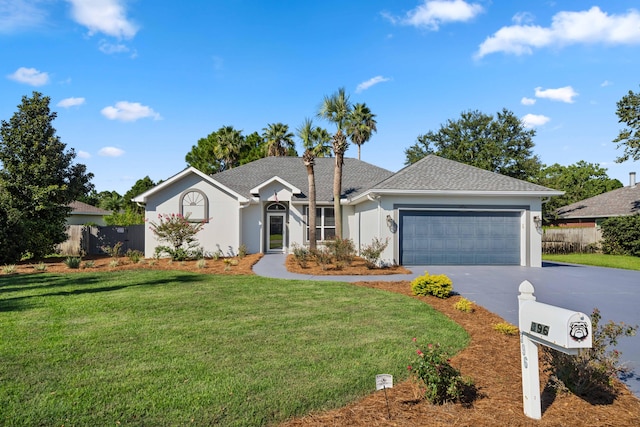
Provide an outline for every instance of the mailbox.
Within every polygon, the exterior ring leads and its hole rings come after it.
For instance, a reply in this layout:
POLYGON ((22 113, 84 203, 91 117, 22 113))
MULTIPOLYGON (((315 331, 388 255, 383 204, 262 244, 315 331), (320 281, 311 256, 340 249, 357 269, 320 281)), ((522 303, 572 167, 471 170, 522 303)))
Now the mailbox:
POLYGON ((568 354, 577 355, 581 349, 592 347, 592 326, 590 318, 583 313, 559 307, 537 302, 534 293, 534 286, 527 279, 519 285, 519 318, 524 414, 533 419, 541 419, 540 389, 538 355, 538 346, 543 345, 568 354))
POLYGON ((524 301, 520 304, 519 321, 520 331, 536 342, 555 348, 561 351, 592 347, 592 327, 590 318, 587 314, 530 300, 524 301))

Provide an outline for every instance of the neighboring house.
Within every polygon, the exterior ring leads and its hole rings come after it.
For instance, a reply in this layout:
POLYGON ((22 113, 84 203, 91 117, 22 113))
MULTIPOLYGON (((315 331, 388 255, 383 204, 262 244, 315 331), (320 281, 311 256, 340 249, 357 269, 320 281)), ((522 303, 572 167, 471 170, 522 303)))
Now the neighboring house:
MULTIPOLYGON (((564 193, 436 156, 430 155, 395 173, 356 159, 345 158, 341 203, 343 215, 343 237, 352 239, 357 249, 369 244, 376 238, 390 242, 381 258, 386 263, 409 265, 493 264, 541 267, 541 234, 539 229, 542 199, 564 193)), ((158 215, 174 213, 189 215, 191 220, 203 220, 207 222, 197 237, 205 252, 212 253, 220 250, 225 254, 236 254, 240 245, 245 244, 249 253, 289 252, 294 244, 303 245, 308 243, 307 213, 308 207, 308 183, 306 169, 299 157, 268 157, 209 176, 191 166, 132 200, 146 206, 146 221, 158 221, 158 215)), ((332 189, 335 158, 317 158, 315 164, 317 196, 317 234, 319 242, 334 237, 335 229, 332 189)), ((159 243, 151 230, 147 229, 145 239, 145 257, 152 257, 159 243)))
POLYGON ((635 172, 630 172, 629 186, 620 188, 562 207, 556 210, 558 218, 552 221, 552 225, 567 227, 598 227, 601 222, 607 218, 619 216, 627 216, 640 213, 640 186, 636 185, 635 172))
POLYGON ((72 201, 68 206, 72 208, 71 214, 67 219, 67 225, 80 225, 91 224, 103 226, 105 225, 104 216, 111 215, 111 211, 98 208, 88 204, 78 201, 72 201))

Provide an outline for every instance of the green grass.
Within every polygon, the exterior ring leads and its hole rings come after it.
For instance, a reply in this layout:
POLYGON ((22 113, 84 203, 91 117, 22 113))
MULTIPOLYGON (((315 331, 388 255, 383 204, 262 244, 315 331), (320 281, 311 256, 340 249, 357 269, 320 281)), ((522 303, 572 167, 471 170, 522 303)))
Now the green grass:
POLYGON ((397 294, 331 282, 273 280, 252 276, 218 276, 162 271, 143 270, 123 272, 0 276, 0 425, 14 426, 35 425, 206 425, 251 426, 272 424, 313 411, 339 407, 375 390, 375 374, 391 373, 397 382, 407 376, 406 366, 414 355, 413 336, 424 342, 438 342, 455 353, 469 343, 467 333, 421 301, 397 294))
POLYGON ((640 257, 620 255, 590 254, 585 254, 578 253, 574 254, 556 255, 543 254, 543 260, 548 261, 562 262, 576 264, 615 268, 634 270, 640 270, 640 257))

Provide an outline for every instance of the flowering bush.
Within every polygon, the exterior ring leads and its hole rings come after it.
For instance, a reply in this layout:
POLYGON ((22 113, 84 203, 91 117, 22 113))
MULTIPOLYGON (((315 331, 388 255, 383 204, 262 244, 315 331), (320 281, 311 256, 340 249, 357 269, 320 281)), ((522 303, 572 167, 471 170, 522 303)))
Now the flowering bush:
POLYGON ((542 358, 547 362, 552 384, 556 389, 565 390, 567 389, 579 396, 607 395, 611 396, 615 395, 614 381, 618 376, 627 372, 627 368, 620 364, 620 352, 614 348, 620 336, 635 336, 638 327, 610 321, 604 325, 600 325, 601 316, 599 310, 595 308, 591 316, 592 328, 592 348, 583 350, 577 355, 573 356, 545 347, 542 358))
POLYGON ((372 269, 376 268, 380 260, 381 255, 388 245, 389 240, 388 238, 384 241, 382 241, 376 237, 375 237, 370 245, 364 245, 360 252, 360 256, 365 259, 365 261, 367 268, 372 269))
POLYGON ((416 358, 413 364, 408 366, 410 372, 424 387, 424 396, 431 404, 441 404, 447 402, 454 402, 461 399, 465 391, 465 389, 473 385, 473 381, 467 377, 463 377, 458 370, 451 365, 446 352, 441 348, 439 344, 428 344, 424 351, 419 346, 416 338, 413 338, 416 348, 416 358))
POLYGON ((188 217, 178 214, 158 214, 158 223, 151 221, 150 228, 156 236, 158 240, 168 242, 170 246, 159 246, 155 248, 156 257, 166 252, 173 260, 178 261, 195 258, 203 252, 198 249, 198 243, 195 235, 204 227, 204 222, 189 222, 188 217))

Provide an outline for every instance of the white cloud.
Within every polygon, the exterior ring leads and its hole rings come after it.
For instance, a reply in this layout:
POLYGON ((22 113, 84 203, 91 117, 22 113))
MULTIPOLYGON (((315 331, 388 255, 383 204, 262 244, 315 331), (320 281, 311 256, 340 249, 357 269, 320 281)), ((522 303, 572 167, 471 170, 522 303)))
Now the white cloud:
POLYGON ((46 20, 47 14, 44 9, 38 7, 38 1, 28 0, 0 0, 0 33, 11 33, 25 29, 36 27, 47 21, 46 20))
POLYGON ((530 23, 534 21, 534 17, 531 13, 527 12, 520 12, 513 16, 512 21, 517 24, 519 25, 525 23, 530 23))
POLYGON ((99 50, 107 54, 126 53, 130 51, 129 47, 123 44, 119 43, 116 44, 110 43, 105 40, 101 40, 99 44, 99 50))
POLYGON ((118 120, 127 122, 149 117, 155 120, 160 120, 161 116, 151 108, 136 102, 132 103, 127 101, 119 101, 113 106, 104 107, 101 111, 102 115, 111 120, 118 120))
POLYGON ((404 25, 408 25, 421 28, 426 28, 434 31, 438 30, 441 24, 452 22, 465 22, 472 19, 483 11, 483 7, 478 4, 472 4, 462 0, 424 0, 423 4, 408 12, 404 18, 398 18, 386 13, 382 15, 395 24, 399 23, 404 25))
POLYGON ((85 103, 85 98, 81 97, 72 97, 61 100, 57 105, 58 106, 68 108, 73 106, 77 106, 82 105, 85 103))
POLYGON ((576 12, 560 12, 553 16, 551 26, 545 27, 534 25, 516 25, 503 27, 486 39, 479 47, 475 57, 479 58, 492 53, 501 52, 519 55, 532 53, 534 48, 540 48, 552 46, 564 46, 574 44, 590 44, 599 43, 612 45, 623 44, 640 44, 640 13, 632 9, 625 14, 611 15, 603 12, 599 7, 595 6, 586 11, 576 12))
POLYGON ((99 150, 98 153, 100 156, 109 157, 118 157, 122 156, 125 152, 124 150, 114 147, 113 147, 107 146, 109 147, 104 147, 99 150))
POLYGON ((375 85, 380 83, 389 81, 390 79, 391 78, 386 78, 382 76, 377 76, 359 84, 354 92, 359 93, 375 85))
POLYGON ((567 86, 555 89, 543 89, 539 87, 535 88, 535 96, 539 98, 543 98, 548 99, 555 101, 559 101, 567 103, 574 103, 574 97, 578 96, 578 94, 571 86, 567 86))
POLYGON ((549 117, 543 115, 527 114, 521 118, 523 125, 527 128, 531 128, 544 125, 551 120, 549 117))
POLYGON ((41 72, 34 68, 21 67, 12 74, 7 76, 9 78, 18 82, 28 84, 34 86, 41 86, 47 84, 49 81, 49 76, 47 72, 41 72))
POLYGON ((91 158, 91 154, 85 151, 79 150, 77 153, 77 157, 83 159, 87 159, 91 158))
POLYGON ((125 38, 129 39, 135 36, 139 28, 131 21, 127 18, 126 13, 125 5, 123 0, 66 0, 71 4, 72 8, 71 12, 74 20, 89 29, 89 34, 92 35, 99 33, 119 38, 125 38))
POLYGON ((536 102, 536 100, 531 98, 525 97, 524 96, 521 100, 521 104, 529 106, 530 105, 534 105, 536 102))
POLYGON ((603 87, 605 87, 613 85, 613 83, 607 80, 606 80, 602 82, 600 86, 603 87))

